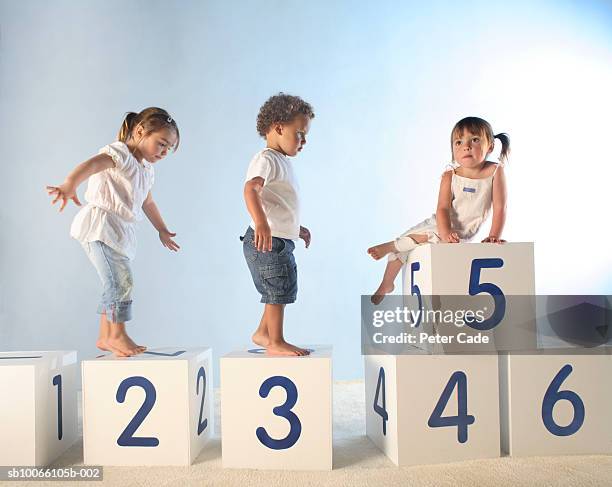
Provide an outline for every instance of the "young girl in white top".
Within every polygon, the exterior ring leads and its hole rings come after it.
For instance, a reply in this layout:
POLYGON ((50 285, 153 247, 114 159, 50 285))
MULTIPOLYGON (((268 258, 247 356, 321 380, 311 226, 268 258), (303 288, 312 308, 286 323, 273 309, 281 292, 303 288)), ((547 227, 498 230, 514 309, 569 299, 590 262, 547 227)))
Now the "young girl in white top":
POLYGON ((488 236, 482 242, 493 243, 503 243, 501 236, 506 217, 506 187, 503 165, 507 160, 510 150, 510 143, 508 135, 504 133, 494 135, 490 124, 481 118, 468 117, 459 121, 454 127, 451 133, 451 144, 454 168, 443 173, 440 185, 437 209, 436 213, 421 223, 409 229, 393 241, 380 244, 368 249, 368 253, 377 260, 389 254, 388 261, 382 281, 371 299, 374 304, 379 304, 386 294, 393 291, 395 279, 407 259, 408 253, 418 245, 425 243, 455 243, 472 240, 493 207, 492 225, 488 236), (488 161, 487 156, 494 150, 494 139, 499 139, 502 145, 499 163, 488 161))
POLYGON ((119 356, 130 356, 143 352, 147 348, 135 344, 126 332, 125 323, 131 319, 131 295, 133 282, 130 264, 135 255, 136 243, 134 228, 135 221, 142 220, 142 211, 158 231, 160 240, 165 247, 175 252, 180 248, 173 239, 176 234, 169 231, 152 197, 151 190, 154 180, 153 164, 165 157, 170 150, 176 150, 181 139, 175 120, 162 108, 150 107, 138 113, 131 112, 127 114, 119 132, 118 140, 102 148, 97 155, 78 165, 60 186, 47 186, 48 193, 53 197, 52 205, 61 199, 60 213, 70 200, 81 207, 76 188, 89 177, 85 198, 89 203, 76 214, 69 234, 80 242, 102 281, 103 293, 97 312, 101 314, 99 337, 95 345, 102 350, 110 351, 119 356))

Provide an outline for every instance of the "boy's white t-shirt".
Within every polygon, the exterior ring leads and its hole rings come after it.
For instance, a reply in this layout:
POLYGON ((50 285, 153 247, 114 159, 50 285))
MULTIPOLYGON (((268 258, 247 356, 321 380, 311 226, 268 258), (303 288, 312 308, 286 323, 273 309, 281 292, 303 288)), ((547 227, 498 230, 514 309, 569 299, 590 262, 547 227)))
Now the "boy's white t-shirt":
POLYGON ((142 219, 142 205, 154 183, 154 171, 152 165, 146 161, 139 162, 131 153, 125 143, 117 141, 102 148, 99 152, 110 156, 116 166, 94 174, 89 178, 85 197, 87 204, 76 215, 71 226, 70 235, 81 242, 101 241, 119 253, 131 259, 135 257, 136 243, 134 223, 142 219))
MULTIPOLYGON (((256 177, 264 178, 264 183, 261 194, 262 205, 273 237, 298 240, 300 227, 299 218, 299 202, 297 181, 290 161, 287 156, 271 148, 266 148, 255 155, 249 165, 246 177, 247 182, 256 177)), ((255 222, 251 221, 250 226, 255 230, 255 222)))

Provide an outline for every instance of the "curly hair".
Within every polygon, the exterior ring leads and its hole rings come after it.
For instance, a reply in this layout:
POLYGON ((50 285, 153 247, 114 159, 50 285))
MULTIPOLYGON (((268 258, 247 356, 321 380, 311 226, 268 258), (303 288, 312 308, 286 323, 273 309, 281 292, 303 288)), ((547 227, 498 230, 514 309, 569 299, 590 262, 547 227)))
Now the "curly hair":
POLYGON ((257 130, 260 136, 265 137, 272 125, 278 123, 290 123, 297 115, 301 114, 312 120, 315 116, 311 105, 299 97, 281 93, 270 97, 262 106, 257 117, 257 130))

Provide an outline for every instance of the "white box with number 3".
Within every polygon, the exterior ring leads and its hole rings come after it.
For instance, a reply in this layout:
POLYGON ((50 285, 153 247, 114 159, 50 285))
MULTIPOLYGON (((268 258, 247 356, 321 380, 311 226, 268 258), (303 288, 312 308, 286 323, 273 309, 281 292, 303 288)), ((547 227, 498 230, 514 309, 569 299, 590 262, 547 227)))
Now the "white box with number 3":
POLYGON ((222 454, 224 467, 240 468, 299 470, 332 470, 332 383, 331 346, 306 346, 313 351, 307 357, 270 356, 263 354, 261 349, 230 353, 220 359, 221 382, 222 454))
POLYGON ((45 466, 51 463, 72 445, 77 440, 77 416, 76 363, 77 355, 75 351, 32 351, 27 352, 0 352, 0 430, 2 434, 0 445, 0 466, 45 466))
POLYGON ((181 348, 154 349, 130 358, 120 358, 110 355, 82 362, 83 400, 83 436, 85 464, 110 465, 190 465, 205 446, 213 431, 212 368, 212 353, 210 348, 185 349, 181 348))

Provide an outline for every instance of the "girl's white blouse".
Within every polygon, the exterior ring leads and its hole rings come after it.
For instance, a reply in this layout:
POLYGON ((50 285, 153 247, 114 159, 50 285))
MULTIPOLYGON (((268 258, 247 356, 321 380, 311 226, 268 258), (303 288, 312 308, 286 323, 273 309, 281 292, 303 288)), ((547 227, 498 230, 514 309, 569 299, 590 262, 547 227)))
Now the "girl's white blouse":
POLYGON ((70 235, 81 242, 101 241, 119 253, 131 259, 135 257, 136 243, 134 223, 143 219, 142 205, 154 183, 154 171, 152 165, 144 160, 140 162, 132 155, 125 143, 116 141, 100 149, 99 154, 107 154, 113 159, 115 166, 93 175, 89 178, 85 198, 87 204, 76 215, 71 226, 70 235))

